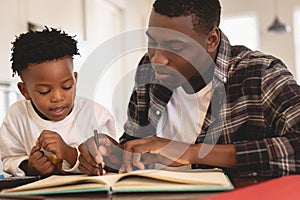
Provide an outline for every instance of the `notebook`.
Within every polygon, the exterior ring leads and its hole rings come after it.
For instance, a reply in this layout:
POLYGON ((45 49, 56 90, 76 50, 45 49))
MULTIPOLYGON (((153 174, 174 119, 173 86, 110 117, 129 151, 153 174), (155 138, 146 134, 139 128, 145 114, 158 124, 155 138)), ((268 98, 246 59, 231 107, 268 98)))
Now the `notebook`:
POLYGON ((122 174, 115 174, 100 176, 72 175, 54 175, 36 182, 10 189, 1 190, 1 195, 44 195, 57 194, 72 193, 95 192, 104 192, 112 194, 114 193, 149 192, 184 192, 207 191, 222 191, 231 190, 234 188, 229 178, 225 175, 223 171, 209 170, 173 171, 148 169, 146 170, 138 170, 122 174))

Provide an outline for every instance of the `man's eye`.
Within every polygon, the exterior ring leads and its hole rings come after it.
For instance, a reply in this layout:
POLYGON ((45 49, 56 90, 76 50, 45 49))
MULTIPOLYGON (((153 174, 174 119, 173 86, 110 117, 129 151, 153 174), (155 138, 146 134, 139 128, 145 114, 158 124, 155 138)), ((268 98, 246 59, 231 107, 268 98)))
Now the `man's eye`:
POLYGON ((178 52, 184 49, 184 45, 182 44, 170 44, 169 47, 172 51, 177 52, 178 52))
POLYGON ((153 48, 157 46, 157 44, 154 40, 150 40, 149 38, 148 43, 148 48, 153 48))

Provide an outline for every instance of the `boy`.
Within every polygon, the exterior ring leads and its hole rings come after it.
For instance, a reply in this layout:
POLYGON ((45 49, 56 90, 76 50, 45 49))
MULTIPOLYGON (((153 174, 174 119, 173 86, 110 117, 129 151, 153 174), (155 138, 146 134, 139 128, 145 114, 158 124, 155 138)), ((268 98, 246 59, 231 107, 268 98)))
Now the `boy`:
POLYGON ((80 55, 77 48, 77 42, 74 38, 59 30, 53 28, 49 29, 47 27, 41 31, 31 31, 21 35, 13 42, 12 55, 12 65, 13 75, 18 74, 23 82, 18 82, 18 88, 26 100, 19 100, 11 106, 3 122, 0 132, 0 149, 3 166, 4 171, 15 176, 34 175, 40 175, 45 176, 53 174, 61 174, 69 172, 79 172, 77 166, 77 158, 79 154, 77 150, 78 145, 88 138, 93 134, 93 128, 116 139, 114 119, 107 109, 92 101, 84 98, 75 96, 76 90, 77 72, 73 72, 73 55, 80 55))

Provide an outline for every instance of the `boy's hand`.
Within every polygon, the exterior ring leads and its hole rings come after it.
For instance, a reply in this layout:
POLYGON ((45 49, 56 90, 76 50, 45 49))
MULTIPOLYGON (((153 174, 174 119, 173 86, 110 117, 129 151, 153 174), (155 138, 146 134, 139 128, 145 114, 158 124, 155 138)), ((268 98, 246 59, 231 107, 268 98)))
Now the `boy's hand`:
POLYGON ((28 161, 27 175, 48 175, 52 174, 56 167, 49 161, 48 160, 46 156, 44 156, 43 152, 40 151, 40 147, 38 146, 34 146, 31 150, 31 152, 28 161))
POLYGON ((50 160, 54 158, 47 158, 54 164, 61 163, 63 159, 64 160, 65 160, 72 166, 76 163, 77 159, 77 150, 74 148, 67 145, 58 133, 51 131, 47 130, 43 130, 37 141, 37 145, 38 145, 46 151, 53 153, 56 156, 57 160, 50 160))

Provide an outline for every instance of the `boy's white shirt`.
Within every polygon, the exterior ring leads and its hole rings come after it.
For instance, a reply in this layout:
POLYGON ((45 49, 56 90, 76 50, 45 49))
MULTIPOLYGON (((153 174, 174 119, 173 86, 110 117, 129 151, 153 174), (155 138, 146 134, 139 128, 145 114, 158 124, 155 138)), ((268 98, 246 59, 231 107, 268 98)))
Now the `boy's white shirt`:
MULTIPOLYGON (((83 142, 92 136, 93 136, 93 130, 97 129, 99 133, 103 133, 108 135, 118 141, 115 126, 115 122, 111 113, 103 106, 91 100, 76 96, 72 112, 63 120, 56 122, 42 119, 34 110, 29 100, 21 100, 16 102, 9 108, 0 130, 0 151, 3 164, 3 170, 7 173, 17 176, 23 176, 26 174, 18 167, 22 161, 28 159, 32 148, 36 143, 37 139, 43 130, 50 130, 58 133, 68 145, 77 148, 83 142)), ((65 160, 62 169, 66 171, 79 172, 78 167, 78 162, 71 168, 65 160)))

